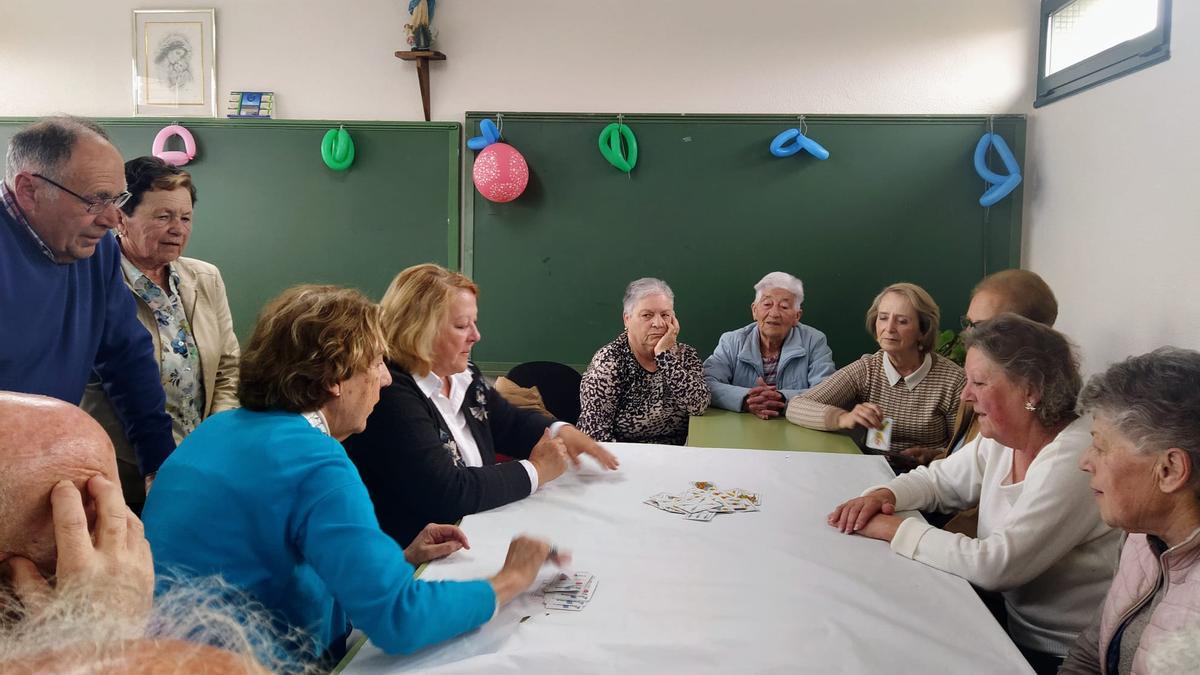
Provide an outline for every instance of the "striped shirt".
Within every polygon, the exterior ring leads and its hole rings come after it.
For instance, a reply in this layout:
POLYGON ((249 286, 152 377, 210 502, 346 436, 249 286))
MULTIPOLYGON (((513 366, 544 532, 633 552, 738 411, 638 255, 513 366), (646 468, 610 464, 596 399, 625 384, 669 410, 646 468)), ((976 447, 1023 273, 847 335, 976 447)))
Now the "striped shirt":
POLYGON ((965 372, 953 362, 937 354, 927 356, 928 369, 925 364, 907 378, 901 378, 884 361, 886 357, 882 351, 867 355, 839 370, 815 387, 790 401, 786 413, 788 420, 797 425, 820 430, 836 430, 839 416, 860 403, 874 403, 882 409, 884 416, 893 419, 891 450, 901 450, 914 446, 944 447, 950 439, 959 405, 959 396, 965 383, 965 372))
POLYGON ((765 356, 762 358, 763 372, 763 380, 765 384, 772 386, 776 386, 777 376, 777 372, 779 361, 779 354, 774 357, 769 358, 765 356))

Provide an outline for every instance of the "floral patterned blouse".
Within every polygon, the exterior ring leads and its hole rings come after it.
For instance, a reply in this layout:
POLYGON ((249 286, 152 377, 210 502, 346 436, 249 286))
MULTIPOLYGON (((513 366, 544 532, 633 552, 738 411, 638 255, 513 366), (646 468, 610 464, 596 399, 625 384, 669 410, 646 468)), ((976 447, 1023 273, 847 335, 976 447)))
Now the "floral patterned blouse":
POLYGON ((629 344, 627 331, 623 331, 618 337, 597 352, 583 376, 580 393, 581 412, 578 428, 597 441, 635 442, 680 445, 686 442, 690 415, 701 415, 710 403, 710 394, 704 379, 702 361, 693 347, 682 343, 656 357, 657 370, 652 373, 643 368, 636 358, 629 344))
POLYGON ((180 278, 175 269, 168 264, 168 289, 163 290, 122 255, 122 270, 133 291, 153 311, 159 336, 161 380, 166 397, 166 411, 172 419, 175 438, 182 438, 194 430, 202 419, 205 396, 198 349, 178 289, 180 278))

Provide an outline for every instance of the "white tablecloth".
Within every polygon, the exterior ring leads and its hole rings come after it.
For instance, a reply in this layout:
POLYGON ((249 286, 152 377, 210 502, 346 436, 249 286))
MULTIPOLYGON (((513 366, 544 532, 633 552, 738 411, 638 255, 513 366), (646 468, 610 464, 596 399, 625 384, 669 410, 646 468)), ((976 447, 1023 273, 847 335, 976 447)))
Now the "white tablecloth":
POLYGON ((824 521, 837 503, 893 475, 880 457, 624 444, 607 444, 622 460, 621 470, 611 474, 592 468, 562 476, 520 502, 465 518, 462 525, 473 547, 429 566, 422 579, 461 579, 491 576, 501 567, 510 537, 521 532, 542 536, 575 554, 573 569, 599 575, 592 602, 581 612, 544 610, 541 599, 529 592, 503 608, 481 629, 407 657, 387 656, 368 642, 347 667, 346 673, 973 673, 1028 673, 1028 665, 964 580, 893 554, 884 542, 840 534, 824 521), (680 493, 699 479, 762 494, 762 511, 719 515, 710 522, 695 522, 641 503, 655 492, 680 493))

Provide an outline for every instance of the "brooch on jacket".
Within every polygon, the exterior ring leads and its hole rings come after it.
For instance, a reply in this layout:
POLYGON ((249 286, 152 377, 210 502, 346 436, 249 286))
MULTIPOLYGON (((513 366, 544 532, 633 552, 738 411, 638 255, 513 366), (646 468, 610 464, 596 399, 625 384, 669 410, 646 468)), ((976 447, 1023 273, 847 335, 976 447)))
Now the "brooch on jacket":
POLYGON ((453 462, 456 467, 465 467, 465 463, 463 460, 457 443, 446 429, 439 427, 439 436, 442 446, 451 457, 453 462))
POLYGON ((469 404, 467 407, 469 412, 479 423, 487 423, 488 413, 486 407, 486 389, 487 385, 481 380, 475 380, 472 384, 470 394, 474 400, 474 404, 469 404))

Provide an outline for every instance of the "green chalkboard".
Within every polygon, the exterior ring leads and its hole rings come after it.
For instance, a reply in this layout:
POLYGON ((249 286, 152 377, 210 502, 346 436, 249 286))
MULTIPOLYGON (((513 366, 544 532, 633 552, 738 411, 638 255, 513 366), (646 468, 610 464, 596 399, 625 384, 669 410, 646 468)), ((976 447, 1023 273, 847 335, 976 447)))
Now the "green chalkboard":
MULTIPOLYGON (((193 232, 186 254, 218 265, 225 280, 236 329, 243 341, 249 335, 262 304, 285 288, 296 283, 333 283, 357 287, 378 300, 397 271, 411 264, 432 261, 453 266, 458 265, 460 189, 460 125, 456 123, 420 123, 186 119, 99 119, 126 158, 150 154, 153 138, 163 126, 179 120, 195 135, 198 157, 184 168, 192 174, 198 191, 193 232), (319 146, 326 131, 341 124, 351 133, 356 149, 355 163, 345 172, 333 172, 322 163, 319 146)), ((0 119, 0 140, 5 146, 13 133, 32 119, 0 119)))
MULTIPOLYGON (((944 327, 957 326, 973 285, 987 273, 1019 265, 1022 189, 987 210, 977 202, 985 187, 971 165, 975 144, 990 125, 1007 140, 1022 165, 1024 160, 1025 122, 1024 116, 806 116, 803 123, 807 133, 832 153, 825 162, 802 153, 785 159, 772 156, 768 146, 777 133, 799 125, 799 116, 623 115, 636 134, 640 152, 636 168, 628 176, 609 165, 598 151, 597 135, 618 115, 503 113, 503 136, 528 160, 531 176, 527 191, 511 204, 490 203, 472 188, 464 219, 464 267, 481 286, 480 327, 483 337, 474 357, 491 372, 528 360, 553 360, 580 366, 621 330, 621 297, 626 283, 642 275, 662 277, 674 288, 682 338, 707 357, 721 333, 749 323, 754 284, 767 272, 780 269, 801 277, 806 287, 803 321, 827 333, 839 366, 877 348, 863 327, 865 310, 879 289, 894 281, 912 281, 925 287, 941 305, 944 327)), ((468 135, 477 135, 482 113, 467 113, 468 135)), ((471 157, 466 157, 464 172, 469 182, 471 157)), ((993 156, 993 170, 1005 172, 993 156)))

